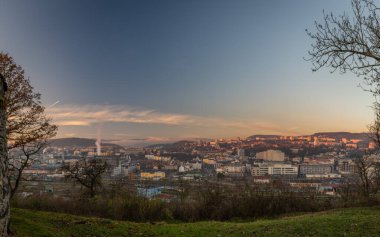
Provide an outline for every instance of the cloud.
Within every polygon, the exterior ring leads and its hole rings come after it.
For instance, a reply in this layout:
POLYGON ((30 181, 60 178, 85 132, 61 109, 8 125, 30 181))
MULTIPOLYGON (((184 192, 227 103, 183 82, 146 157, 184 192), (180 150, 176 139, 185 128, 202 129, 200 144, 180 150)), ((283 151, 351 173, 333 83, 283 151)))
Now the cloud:
MULTIPOLYGON (((256 121, 236 119, 230 119, 211 117, 171 113, 165 113, 154 110, 144 109, 138 109, 126 106, 104 105, 56 105, 56 106, 48 108, 47 111, 57 125, 62 126, 89 126, 100 123, 109 122, 125 123, 146 124, 157 124, 175 126, 187 126, 203 128, 207 129, 211 128, 223 130, 232 129, 239 131, 245 131, 249 133, 263 132, 281 134, 291 134, 296 135, 298 129, 295 127, 284 127, 272 122, 264 121, 256 121)), ((162 138, 149 137, 144 140, 157 141, 165 140, 162 138)))
POLYGON ((88 122, 84 121, 72 121, 68 120, 70 121, 57 121, 57 125, 62 126, 89 126, 92 125, 88 122))
POLYGON ((178 125, 190 122, 190 117, 186 115, 165 113, 161 113, 154 110, 139 110, 125 106, 89 105, 80 106, 76 105, 66 105, 64 106, 56 106, 48 109, 48 113, 52 116, 58 125, 65 126, 86 126, 101 122, 115 122, 136 123, 157 124, 178 125))

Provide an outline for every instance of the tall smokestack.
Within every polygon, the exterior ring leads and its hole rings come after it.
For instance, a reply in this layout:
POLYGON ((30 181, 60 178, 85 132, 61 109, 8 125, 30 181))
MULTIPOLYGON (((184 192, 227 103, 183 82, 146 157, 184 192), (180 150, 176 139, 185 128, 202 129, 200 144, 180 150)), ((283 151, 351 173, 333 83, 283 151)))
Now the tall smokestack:
POLYGON ((101 154, 101 139, 102 138, 98 137, 95 144, 96 144, 97 150, 97 155, 100 156, 101 154))
POLYGON ((95 145, 96 143, 97 151, 97 155, 100 156, 101 156, 101 138, 102 124, 99 124, 97 134, 97 139, 95 145))

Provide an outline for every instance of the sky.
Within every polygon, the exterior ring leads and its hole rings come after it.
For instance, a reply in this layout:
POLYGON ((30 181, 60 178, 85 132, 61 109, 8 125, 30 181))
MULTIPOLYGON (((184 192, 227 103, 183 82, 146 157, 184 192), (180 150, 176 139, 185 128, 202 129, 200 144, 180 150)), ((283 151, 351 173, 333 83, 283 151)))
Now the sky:
POLYGON ((312 42, 305 32, 305 28, 314 31, 314 21, 322 19, 323 11, 337 13, 350 12, 350 1, 262 0, 152 0, 121 1, 71 0, 60 1, 42 0, 0 0, 0 51, 10 54, 24 69, 36 91, 41 92, 48 113, 59 126, 58 137, 83 137, 94 138, 99 134, 104 139, 114 140, 127 145, 142 142, 162 142, 192 138, 214 138, 245 137, 255 134, 271 134, 300 135, 326 131, 340 131, 363 132, 373 118, 371 95, 357 86, 362 80, 351 74, 330 73, 328 68, 312 73, 311 63, 304 60, 312 42))

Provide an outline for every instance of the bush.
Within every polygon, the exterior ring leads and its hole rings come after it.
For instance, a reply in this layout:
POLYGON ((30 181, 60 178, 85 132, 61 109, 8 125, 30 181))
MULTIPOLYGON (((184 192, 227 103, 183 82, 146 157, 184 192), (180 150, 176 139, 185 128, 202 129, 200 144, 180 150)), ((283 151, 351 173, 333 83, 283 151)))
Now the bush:
POLYGON ((321 211, 333 208, 352 206, 374 205, 379 203, 377 197, 372 197, 370 201, 364 201, 360 198, 352 200, 349 202, 342 198, 335 198, 319 197, 312 193, 303 193, 291 191, 284 187, 251 187, 247 186, 241 187, 227 187, 213 184, 203 183, 197 187, 193 187, 186 198, 183 197, 169 203, 158 200, 150 200, 146 198, 138 196, 129 190, 119 189, 109 191, 91 198, 84 198, 80 195, 68 198, 56 197, 52 195, 36 195, 25 198, 15 198, 13 201, 13 206, 23 208, 68 213, 77 215, 92 216, 114 219, 140 222, 153 221, 171 221, 175 220, 184 221, 217 220, 246 219, 251 219, 281 215, 289 213, 302 212, 310 212, 321 211))

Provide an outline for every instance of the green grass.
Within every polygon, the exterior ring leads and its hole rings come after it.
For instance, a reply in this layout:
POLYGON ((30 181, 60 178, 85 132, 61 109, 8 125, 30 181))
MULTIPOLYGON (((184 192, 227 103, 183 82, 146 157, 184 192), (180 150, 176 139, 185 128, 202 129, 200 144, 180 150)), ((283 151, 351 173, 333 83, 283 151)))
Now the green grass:
POLYGON ((153 224, 145 223, 138 223, 118 221, 96 218, 89 218, 56 213, 42 212, 20 209, 12 209, 12 229, 17 237, 37 236, 39 237, 58 236, 67 236, 71 237, 88 236, 88 237, 113 236, 221 236, 306 236, 380 236, 380 207, 373 207, 371 208, 359 208, 341 209, 312 214, 295 215, 276 219, 259 220, 252 222, 216 222, 212 221, 191 223, 172 224, 164 223, 157 223, 153 224))

